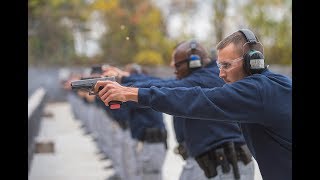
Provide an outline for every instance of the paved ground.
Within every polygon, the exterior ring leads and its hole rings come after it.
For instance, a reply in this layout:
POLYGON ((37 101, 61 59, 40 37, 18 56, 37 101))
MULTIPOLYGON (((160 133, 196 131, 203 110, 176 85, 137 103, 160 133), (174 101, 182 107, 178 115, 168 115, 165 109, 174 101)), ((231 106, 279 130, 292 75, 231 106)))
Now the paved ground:
MULTIPOLYGON (((101 155, 97 154, 98 150, 95 143, 90 135, 85 135, 80 123, 80 122, 74 119, 71 113, 70 105, 67 103, 51 103, 46 105, 45 110, 46 113, 52 113, 53 117, 44 117, 42 120, 41 128, 39 133, 38 140, 48 140, 54 142, 55 153, 38 153, 34 155, 29 173, 29 180, 104 180, 113 174, 113 170, 105 168, 112 163, 108 160, 101 160, 101 155)), ((173 132, 171 116, 165 114, 165 122, 169 131, 168 133, 169 139, 169 147, 164 166, 164 180, 177 180, 182 169, 184 163, 180 157, 173 154, 173 150, 172 150, 176 143, 173 132)), ((256 168, 256 180, 260 180, 262 179, 258 168, 256 168)))

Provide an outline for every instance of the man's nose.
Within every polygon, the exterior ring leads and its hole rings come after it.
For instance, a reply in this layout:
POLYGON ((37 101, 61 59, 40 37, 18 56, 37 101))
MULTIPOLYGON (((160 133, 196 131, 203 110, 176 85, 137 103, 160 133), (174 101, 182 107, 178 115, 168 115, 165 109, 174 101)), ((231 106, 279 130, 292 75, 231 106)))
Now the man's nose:
POLYGON ((226 76, 226 72, 225 74, 224 70, 220 69, 219 72, 220 70, 219 75, 219 77, 222 78, 226 76))

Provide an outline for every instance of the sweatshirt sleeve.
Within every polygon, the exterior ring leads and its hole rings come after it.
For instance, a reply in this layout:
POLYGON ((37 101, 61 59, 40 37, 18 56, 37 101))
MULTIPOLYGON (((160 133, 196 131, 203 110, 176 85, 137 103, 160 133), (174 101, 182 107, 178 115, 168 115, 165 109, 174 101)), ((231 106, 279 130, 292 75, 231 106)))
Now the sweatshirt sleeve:
POLYGON ((191 118, 220 121, 243 122, 251 122, 260 123, 258 116, 263 114, 263 108, 259 91, 256 85, 248 80, 246 81, 240 81, 230 84, 226 84, 222 87, 210 88, 204 88, 196 87, 188 88, 184 87, 168 88, 163 87, 161 88, 154 87, 148 88, 139 88, 138 95, 138 102, 143 105, 148 106, 158 111, 173 115, 187 118, 191 118))
POLYGON ((192 82, 193 81, 188 81, 188 79, 176 80, 178 79, 164 79, 162 80, 151 80, 139 82, 136 82, 132 84, 135 87, 147 88, 152 86, 159 87, 180 87, 191 86, 192 82))

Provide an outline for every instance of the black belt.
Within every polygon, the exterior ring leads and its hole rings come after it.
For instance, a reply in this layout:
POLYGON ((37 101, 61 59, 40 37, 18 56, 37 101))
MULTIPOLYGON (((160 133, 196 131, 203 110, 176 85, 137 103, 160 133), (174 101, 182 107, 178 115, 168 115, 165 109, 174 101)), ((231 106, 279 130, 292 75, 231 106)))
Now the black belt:
POLYGON ((141 139, 138 140, 150 143, 157 143, 162 142, 166 145, 165 146, 167 150, 167 131, 165 129, 153 128, 146 128, 144 131, 144 133, 141 139))
POLYGON ((121 128, 122 130, 126 130, 129 126, 128 122, 126 121, 118 120, 117 122, 121 128))
POLYGON ((242 160, 245 165, 252 161, 252 156, 246 144, 240 144, 232 142, 228 142, 226 143, 225 143, 220 146, 210 150, 200 155, 195 158, 197 162, 206 175, 206 177, 211 178, 216 176, 217 172, 216 167, 220 165, 221 165, 223 174, 224 173, 226 173, 230 172, 231 168, 230 168, 229 164, 231 164, 234 173, 235 179, 240 179, 240 175, 239 170, 237 163, 237 161, 242 160))

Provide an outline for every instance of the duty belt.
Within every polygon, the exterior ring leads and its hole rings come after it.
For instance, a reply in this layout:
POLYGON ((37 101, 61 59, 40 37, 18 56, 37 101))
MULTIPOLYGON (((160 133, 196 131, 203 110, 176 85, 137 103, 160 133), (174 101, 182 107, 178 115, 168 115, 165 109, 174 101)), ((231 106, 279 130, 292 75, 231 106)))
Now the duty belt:
POLYGON ((246 144, 237 144, 233 142, 228 142, 223 144, 223 145, 216 148, 210 150, 200 155, 195 158, 197 162, 206 175, 206 177, 211 178, 216 176, 217 172, 216 167, 220 165, 221 165, 223 174, 224 173, 228 173, 231 169, 229 165, 230 163, 232 167, 235 179, 240 179, 239 166, 238 168, 237 160, 241 160, 245 165, 252 161, 252 156, 246 144))

